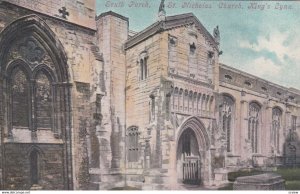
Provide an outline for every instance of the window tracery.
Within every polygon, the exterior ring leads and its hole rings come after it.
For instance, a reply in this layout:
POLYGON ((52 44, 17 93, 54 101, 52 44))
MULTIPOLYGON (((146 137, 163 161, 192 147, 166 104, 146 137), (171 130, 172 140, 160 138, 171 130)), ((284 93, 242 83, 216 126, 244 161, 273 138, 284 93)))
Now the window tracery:
POLYGON ((227 151, 227 152, 231 152, 232 150, 232 140, 231 142, 232 129, 233 123, 232 125, 233 119, 232 121, 234 109, 234 101, 231 97, 224 95, 223 96, 220 112, 220 117, 222 125, 222 131, 226 133, 227 151))
POLYGON ((251 147, 252 153, 257 153, 258 151, 258 136, 260 124, 260 107, 257 103, 253 102, 249 104, 248 128, 248 138, 251 142, 251 147))

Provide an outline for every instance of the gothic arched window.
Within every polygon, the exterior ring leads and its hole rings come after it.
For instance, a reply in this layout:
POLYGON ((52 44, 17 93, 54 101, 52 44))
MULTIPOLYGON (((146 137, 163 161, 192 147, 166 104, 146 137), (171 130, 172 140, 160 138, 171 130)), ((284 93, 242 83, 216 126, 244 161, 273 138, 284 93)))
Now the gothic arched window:
POLYGON ((144 62, 142 58, 140 61, 140 79, 143 80, 144 80, 144 62))
POLYGON ((148 69, 147 58, 144 58, 144 78, 146 79, 148 76, 148 69))
POLYGON ((140 69, 140 80, 144 80, 147 79, 149 73, 148 72, 148 57, 146 52, 143 52, 140 57, 139 63, 140 69))
POLYGON ((272 113, 272 128, 271 137, 272 143, 277 152, 279 152, 279 142, 280 136, 281 122, 282 112, 279 108, 275 107, 277 108, 273 108, 272 113))
POLYGON ((22 69, 18 67, 13 70, 11 78, 12 80, 11 89, 12 109, 11 113, 12 115, 12 126, 15 127, 29 127, 29 111, 30 107, 29 105, 30 99, 30 95, 29 82, 25 73, 22 69))
POLYGON ((10 105, 8 111, 11 116, 11 121, 10 125, 12 129, 15 128, 25 128, 35 131, 39 129, 52 129, 53 127, 52 117, 54 110, 52 92, 52 78, 46 69, 42 68, 35 75, 34 71, 30 72, 28 71, 29 67, 25 64, 18 64, 15 66, 11 66, 12 70, 8 71, 11 78, 8 83, 9 87, 8 88, 10 98, 8 101, 10 105))
POLYGON ((252 153, 257 153, 258 151, 258 136, 260 124, 260 112, 261 106, 254 102, 251 102, 249 106, 248 127, 248 138, 251 142, 251 145, 252 153))
POLYGON ((127 157, 129 162, 137 162, 139 158, 139 134, 140 134, 137 127, 131 127, 127 129, 127 146, 128 150, 127 157))
POLYGON ((234 101, 230 96, 224 95, 222 96, 222 100, 220 108, 220 117, 222 125, 222 131, 226 133, 227 151, 227 152, 231 152, 232 150, 232 140, 231 142, 232 129, 233 123, 232 125, 233 119, 234 105, 234 101))
POLYGON ((43 72, 39 72, 36 77, 36 88, 35 92, 36 112, 36 116, 37 128, 51 128, 52 124, 52 89, 51 82, 47 75, 43 72))

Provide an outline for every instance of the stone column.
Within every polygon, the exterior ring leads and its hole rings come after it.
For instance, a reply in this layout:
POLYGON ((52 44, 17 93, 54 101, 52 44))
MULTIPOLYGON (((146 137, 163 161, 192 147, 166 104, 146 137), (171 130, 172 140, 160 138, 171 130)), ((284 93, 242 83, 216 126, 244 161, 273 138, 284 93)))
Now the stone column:
MULTIPOLYGON (((289 131, 291 131, 292 127, 292 119, 290 107, 287 105, 286 104, 285 117, 285 122, 283 127, 283 131, 282 135, 284 136, 281 138, 285 140, 287 137, 288 134, 289 136, 289 131)), ((283 151, 281 147, 280 150, 281 148, 280 152, 283 153, 283 151)))
POLYGON ((272 139, 271 135, 272 127, 272 108, 269 103, 268 101, 265 108, 265 118, 263 119, 264 121, 264 126, 261 128, 266 130, 261 130, 265 132, 265 136, 261 138, 262 146, 261 144, 263 151, 262 149, 262 154, 264 154, 268 156, 269 158, 272 154, 271 146, 272 144, 272 139))
POLYGON ((27 113, 31 116, 29 120, 29 127, 31 131, 35 133, 37 129, 36 122, 37 121, 35 113, 35 108, 36 110, 35 104, 36 104, 35 102, 36 80, 32 79, 31 81, 30 79, 30 83, 31 97, 30 95, 31 101, 29 103, 31 107, 30 111, 27 113))
POLYGON ((199 93, 197 97, 197 115, 201 114, 200 113, 201 103, 201 93, 199 93))
POLYGON ((65 129, 66 135, 66 144, 67 148, 66 152, 67 156, 67 160, 65 164, 66 165, 66 175, 68 178, 68 182, 67 189, 74 189, 73 187, 73 183, 75 183, 75 175, 72 174, 72 165, 67 165, 66 164, 72 164, 73 162, 72 153, 74 153, 72 149, 72 136, 71 132, 72 126, 71 121, 72 123, 71 116, 71 110, 72 112, 71 103, 71 90, 73 85, 70 83, 64 83, 62 89, 63 103, 65 107, 65 113, 62 119, 60 120, 64 122, 62 125, 65 129), (73 178, 73 182, 72 180, 73 178))
POLYGON ((250 158, 248 157, 250 153, 249 152, 248 134, 248 110, 249 102, 245 100, 242 97, 241 103, 240 116, 241 122, 240 120, 241 138, 240 146, 242 147, 241 158, 244 160, 250 158))

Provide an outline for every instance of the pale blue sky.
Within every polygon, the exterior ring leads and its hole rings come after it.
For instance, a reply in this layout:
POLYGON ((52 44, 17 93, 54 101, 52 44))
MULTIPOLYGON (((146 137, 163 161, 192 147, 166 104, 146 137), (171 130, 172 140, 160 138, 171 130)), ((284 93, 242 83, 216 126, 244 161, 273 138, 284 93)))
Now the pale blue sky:
MULTIPOLYGON (((294 1, 283 2, 265 1, 214 1, 192 0, 165 0, 167 15, 173 15, 191 12, 195 14, 208 31, 212 33, 214 26, 219 25, 221 36, 221 49, 224 53, 220 58, 220 62, 258 76, 284 86, 293 87, 300 89, 300 2, 294 1), (189 2, 207 5, 212 8, 182 8, 184 2, 189 2), (240 2, 243 9, 228 9, 220 8, 220 3, 224 3, 228 6, 232 4, 239 5, 240 2), (265 6, 263 10, 259 9, 248 9, 249 3, 257 3, 265 6), (292 9, 286 10, 279 10, 274 8, 279 6, 278 4, 291 6, 292 9), (176 8, 168 8, 169 2, 175 3, 176 8)), ((108 6, 107 0, 97 0, 97 14, 111 10, 129 18, 131 30, 139 31, 150 25, 157 20, 157 16, 160 0, 135 0, 136 3, 148 2, 149 7, 144 8, 128 7, 133 0, 109 0, 114 3, 124 2, 124 7, 119 8, 108 6)))

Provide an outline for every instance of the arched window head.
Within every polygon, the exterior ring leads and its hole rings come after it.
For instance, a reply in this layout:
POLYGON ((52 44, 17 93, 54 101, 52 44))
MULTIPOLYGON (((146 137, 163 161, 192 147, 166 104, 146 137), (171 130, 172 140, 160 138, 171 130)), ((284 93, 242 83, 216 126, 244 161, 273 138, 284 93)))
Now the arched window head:
POLYGON ((143 51, 140 55, 139 57, 139 61, 140 75, 140 80, 144 80, 147 79, 148 75, 148 55, 147 51, 143 51))
POLYGON ((29 127, 29 123, 30 105, 29 107, 30 96, 29 83, 27 77, 25 73, 21 68, 18 67, 13 70, 11 78, 12 81, 11 86, 12 112, 11 110, 12 118, 12 123, 13 127, 29 127))
POLYGON ((249 108, 249 117, 253 118, 257 118, 259 117, 260 109, 261 109, 260 105, 256 104, 258 103, 252 102, 254 103, 250 103, 249 108))
POLYGON ((281 109, 280 109, 276 107, 274 109, 273 107, 272 114, 272 120, 277 122, 280 123, 282 113, 281 109))
POLYGON ((190 54, 194 55, 196 50, 196 46, 194 42, 188 46, 190 46, 190 54))
POLYGON ((260 105, 254 102, 253 102, 249 104, 248 123, 248 138, 251 142, 251 145, 252 153, 257 153, 258 151, 258 139, 260 124, 260 112, 261 108, 260 105))

